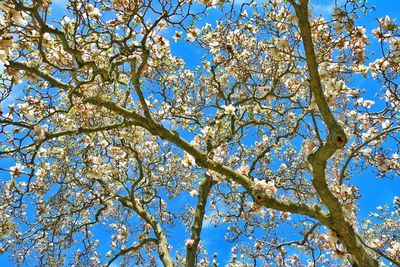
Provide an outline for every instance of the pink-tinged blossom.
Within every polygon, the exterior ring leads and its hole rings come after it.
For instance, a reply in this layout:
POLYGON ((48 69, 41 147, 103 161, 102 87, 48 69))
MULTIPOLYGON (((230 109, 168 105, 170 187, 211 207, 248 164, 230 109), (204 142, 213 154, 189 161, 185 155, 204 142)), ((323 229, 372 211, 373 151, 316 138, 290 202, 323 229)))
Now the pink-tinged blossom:
POLYGON ((396 241, 392 241, 394 242, 391 242, 391 246, 386 249, 386 251, 391 258, 396 259, 396 260, 400 258, 400 242, 396 241))
POLYGON ((21 25, 23 26, 27 24, 28 23, 26 19, 28 17, 26 13, 23 13, 19 11, 15 10, 12 13, 12 18, 13 22, 17 25, 21 25))
POLYGON ((291 213, 289 212, 282 212, 281 216, 282 218, 287 220, 291 220, 291 215, 290 217, 291 213))
POLYGON ((12 36, 6 35, 5 35, 1 37, 0 42, 0 63, 1 61, 5 62, 12 54, 13 48, 15 45, 14 41, 12 36))
POLYGON ((387 158, 383 155, 381 154, 379 154, 375 156, 373 160, 374 164, 376 165, 380 172, 384 173, 389 171, 391 169, 392 161, 387 158))
POLYGON ((189 168, 196 165, 196 162, 194 157, 189 154, 185 153, 184 159, 182 160, 182 164, 184 167, 189 168))
POLYGON ((16 164, 16 165, 9 168, 11 176, 16 177, 18 177, 22 175, 22 171, 23 171, 25 167, 19 163, 16 164))
POLYGON ((101 14, 98 8, 91 4, 87 4, 86 7, 87 12, 89 16, 89 17, 93 18, 97 18, 97 19, 101 17, 101 14))
POLYGON ((315 152, 316 148, 316 144, 311 140, 307 139, 304 141, 303 148, 304 154, 307 156, 315 152))
POLYGON ((195 190, 190 191, 189 194, 191 197, 194 197, 198 195, 198 191, 194 189, 195 190))
POLYGON ((390 127, 390 121, 388 120, 384 120, 386 121, 382 122, 382 124, 381 124, 383 129, 386 129, 390 127))
POLYGON ((260 180, 256 178, 254 180, 254 184, 253 189, 265 192, 266 194, 270 196, 274 196, 276 193, 277 189, 275 186, 275 185, 274 181, 270 181, 266 182, 266 180, 260 180))
POLYGON ((360 149, 360 153, 364 156, 368 157, 372 155, 372 149, 370 148, 365 148, 361 150, 360 149))
POLYGON ((375 101, 369 100, 364 100, 362 104, 363 106, 369 109, 371 106, 375 104, 375 101))
POLYGON ((384 244, 381 239, 376 238, 372 240, 371 240, 369 244, 369 246, 371 246, 373 248, 383 248, 384 246, 384 244))
POLYGON ((189 247, 190 248, 193 246, 194 242, 194 240, 192 239, 187 239, 185 242, 185 246, 189 247))

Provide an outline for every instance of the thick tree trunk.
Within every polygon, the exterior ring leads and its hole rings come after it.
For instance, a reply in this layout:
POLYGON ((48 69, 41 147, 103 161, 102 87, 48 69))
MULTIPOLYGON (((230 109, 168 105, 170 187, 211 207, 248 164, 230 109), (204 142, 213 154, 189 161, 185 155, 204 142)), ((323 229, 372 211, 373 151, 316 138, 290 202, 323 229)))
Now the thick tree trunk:
POLYGON ((324 95, 318 71, 318 64, 312 39, 311 28, 308 17, 309 12, 308 7, 308 0, 300 0, 299 4, 295 3, 294 0, 289 0, 295 9, 305 52, 307 66, 310 78, 310 88, 322 117, 329 131, 329 135, 324 145, 315 153, 309 156, 309 160, 313 170, 313 184, 321 200, 328 208, 330 215, 328 222, 328 226, 337 233, 341 241, 345 246, 347 250, 353 257, 355 266, 375 267, 379 264, 367 253, 366 249, 359 241, 352 225, 346 220, 342 210, 342 206, 339 201, 330 190, 327 184, 325 173, 326 165, 328 160, 335 152, 346 144, 347 140, 346 136, 342 128, 335 119, 329 107, 324 95))

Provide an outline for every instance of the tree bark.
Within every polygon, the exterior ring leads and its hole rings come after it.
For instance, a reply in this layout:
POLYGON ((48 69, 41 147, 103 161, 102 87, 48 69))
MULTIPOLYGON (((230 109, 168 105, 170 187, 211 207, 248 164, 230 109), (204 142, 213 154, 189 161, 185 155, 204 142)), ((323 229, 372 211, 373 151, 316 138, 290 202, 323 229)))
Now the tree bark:
POLYGON ((289 0, 295 10, 303 43, 308 71, 310 78, 310 88, 322 117, 329 131, 328 137, 324 145, 316 152, 309 156, 309 161, 312 166, 313 178, 313 185, 317 192, 319 197, 329 210, 329 218, 328 225, 338 236, 347 249, 347 252, 353 256, 355 264, 359 266, 372 267, 378 266, 378 263, 367 253, 366 249, 359 241, 352 225, 346 220, 342 210, 342 205, 330 190, 327 184, 325 172, 328 159, 339 149, 346 145, 347 139, 343 129, 336 121, 329 107, 323 92, 322 86, 318 70, 318 64, 312 39, 311 28, 308 17, 309 12, 308 7, 308 0, 300 0, 299 4, 295 3, 294 0, 289 0))

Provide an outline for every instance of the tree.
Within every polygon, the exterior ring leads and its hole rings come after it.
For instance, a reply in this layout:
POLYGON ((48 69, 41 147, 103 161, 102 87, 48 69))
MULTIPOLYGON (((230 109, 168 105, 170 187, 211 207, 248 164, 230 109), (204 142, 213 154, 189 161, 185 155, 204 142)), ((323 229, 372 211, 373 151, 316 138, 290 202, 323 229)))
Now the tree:
POLYGON ((400 199, 395 197, 392 206, 381 207, 367 218, 357 216, 357 207, 362 193, 353 182, 355 175, 374 172, 380 180, 399 175, 399 95, 400 50, 399 27, 390 17, 380 18, 371 36, 357 20, 371 10, 363 0, 338 1, 329 16, 315 15, 308 0, 228 2, 220 1, 151 0, 147 1, 121 0, 108 1, 70 0, 66 10, 58 11, 56 5, 46 0, 10 0, 1 3, 0 38, 0 58, 3 63, 1 90, 3 101, 13 101, 0 112, 3 177, 0 184, 0 251, 9 253, 17 264, 94 266, 118 263, 127 265, 202 266, 217 265, 217 255, 209 256, 200 237, 205 222, 224 226, 228 229, 221 238, 234 242, 230 255, 222 255, 230 266, 269 264, 276 266, 311 266, 329 265, 376 266, 380 263, 400 265, 400 199), (363 90, 354 82, 365 79, 374 84, 373 89, 363 90), (187 241, 172 247, 170 241, 181 237, 187 241), (373 42, 379 43, 379 50, 369 45, 373 42))

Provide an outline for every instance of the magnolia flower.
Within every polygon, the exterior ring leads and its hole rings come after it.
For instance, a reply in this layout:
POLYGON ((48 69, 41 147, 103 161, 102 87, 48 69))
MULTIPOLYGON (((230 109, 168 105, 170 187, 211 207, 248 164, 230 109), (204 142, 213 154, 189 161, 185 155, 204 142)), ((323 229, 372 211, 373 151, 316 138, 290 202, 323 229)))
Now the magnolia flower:
POLYGON ((14 46, 14 42, 12 36, 3 36, 0 40, 0 61, 5 61, 9 58, 8 57, 12 55, 12 49, 14 46))
POLYGON ((247 165, 242 165, 238 168, 238 172, 244 175, 248 175, 248 174, 250 170, 249 166, 247 165))
POLYGON ((368 109, 374 104, 375 104, 375 102, 371 100, 364 100, 362 105, 368 109))
POLYGON ((276 194, 277 189, 275 186, 275 185, 274 181, 270 181, 266 182, 265 180, 258 180, 256 177, 254 180, 254 184, 253 188, 256 190, 264 191, 267 195, 272 196, 276 194))
POLYGON ((362 98, 357 99, 356 104, 357 105, 362 105, 364 101, 365 100, 361 97, 362 98))
POLYGON ((188 239, 185 241, 185 245, 190 248, 191 247, 193 246, 194 242, 194 240, 192 239, 188 239))
POLYGON ((89 17, 100 18, 101 14, 98 8, 91 4, 87 4, 86 8, 88 13, 89 17))
POLYGON ((371 156, 372 152, 372 149, 370 148, 365 148, 361 150, 360 151, 363 156, 367 156, 367 157, 371 156))
POLYGON ((271 88, 268 86, 262 86, 260 89, 260 91, 263 96, 267 94, 271 91, 271 88))
POLYGON ((388 172, 391 168, 392 163, 391 160, 387 159, 384 155, 380 154, 379 154, 374 157, 375 164, 379 170, 379 171, 383 173, 388 172))
POLYGON ((185 39, 189 42, 192 42, 196 40, 197 39, 199 34, 200 34, 200 30, 193 27, 192 27, 188 30, 187 34, 187 38, 185 39))
POLYGON ((390 121, 388 120, 384 120, 386 121, 382 122, 382 124, 381 124, 383 129, 385 129, 389 128, 390 124, 390 121))
POLYGON ((108 146, 108 142, 107 141, 103 139, 102 141, 101 139, 100 145, 103 147, 107 147, 108 146))
POLYGON ((201 4, 205 4, 208 8, 210 6, 214 6, 220 4, 221 4, 225 1, 221 0, 199 0, 200 5, 201 4))
POLYGON ((13 221, 6 215, 6 217, 5 221, 0 222, 0 237, 2 238, 6 238, 10 236, 12 231, 14 230, 15 226, 13 221))
POLYGON ((101 262, 100 261, 98 254, 95 252, 93 256, 90 258, 92 266, 99 266, 101 262))
POLYGON ((308 139, 306 140, 305 141, 303 146, 304 154, 307 156, 315 152, 314 150, 316 147, 315 143, 312 141, 308 139))
POLYGON ((27 18, 27 14, 19 12, 19 11, 14 10, 12 13, 12 18, 13 22, 17 25, 26 25, 28 23, 26 19, 27 18))
POLYGON ((50 33, 46 32, 43 34, 43 44, 47 45, 51 43, 52 42, 52 38, 50 33))
POLYGON ((291 220, 291 216, 290 218, 291 213, 289 212, 282 212, 281 216, 282 218, 287 220, 291 220))
POLYGON ((354 204, 355 203, 352 202, 348 203, 344 205, 343 205, 342 209, 344 214, 347 219, 354 219, 355 217, 354 208, 354 204))
POLYGON ((235 113, 236 108, 231 104, 227 106, 225 105, 223 105, 222 108, 224 109, 224 113, 227 115, 234 115, 235 113))
POLYGON ((386 250, 388 253, 390 257, 396 258, 400 256, 400 242, 394 241, 391 243, 391 247, 387 248, 386 250))
POLYGON ((34 135, 38 137, 39 140, 45 138, 46 134, 48 131, 48 126, 46 125, 42 126, 38 125, 35 125, 33 131, 34 135))
POLYGON ((210 48, 210 53, 214 54, 215 53, 219 50, 220 43, 218 41, 214 41, 210 43, 209 44, 209 45, 211 49, 210 48))
POLYGON ((68 27, 70 27, 74 21, 67 16, 64 16, 62 20, 61 21, 61 25, 68 27))
POLYGON ((379 239, 376 238, 376 239, 371 240, 370 244, 368 245, 374 248, 383 248, 384 246, 383 242, 379 239))
POLYGON ((35 117, 34 110, 31 108, 30 107, 29 103, 24 103, 22 104, 18 104, 17 106, 20 110, 21 114, 22 114, 29 120, 33 120, 35 117))
POLYGON ((177 31, 177 33, 176 31, 173 37, 173 39, 176 43, 177 42, 181 39, 182 35, 182 32, 181 31, 177 31))
POLYGON ((195 161, 194 157, 189 154, 186 153, 184 159, 182 161, 182 165, 187 168, 191 167, 196 165, 196 161, 195 161))
POLYGON ((193 190, 189 192, 190 196, 193 197, 197 196, 198 194, 197 190, 193 190))
POLYGON ((202 131, 201 132, 204 137, 211 136, 215 133, 214 132, 213 130, 210 126, 206 126, 200 130, 202 131))
POLYGON ((16 165, 9 168, 10 172, 10 173, 13 177, 17 177, 21 176, 22 172, 22 171, 25 167, 19 163, 16 164, 16 165))
POLYGON ((42 179, 46 177, 48 171, 45 168, 39 167, 35 174, 38 179, 42 179))

